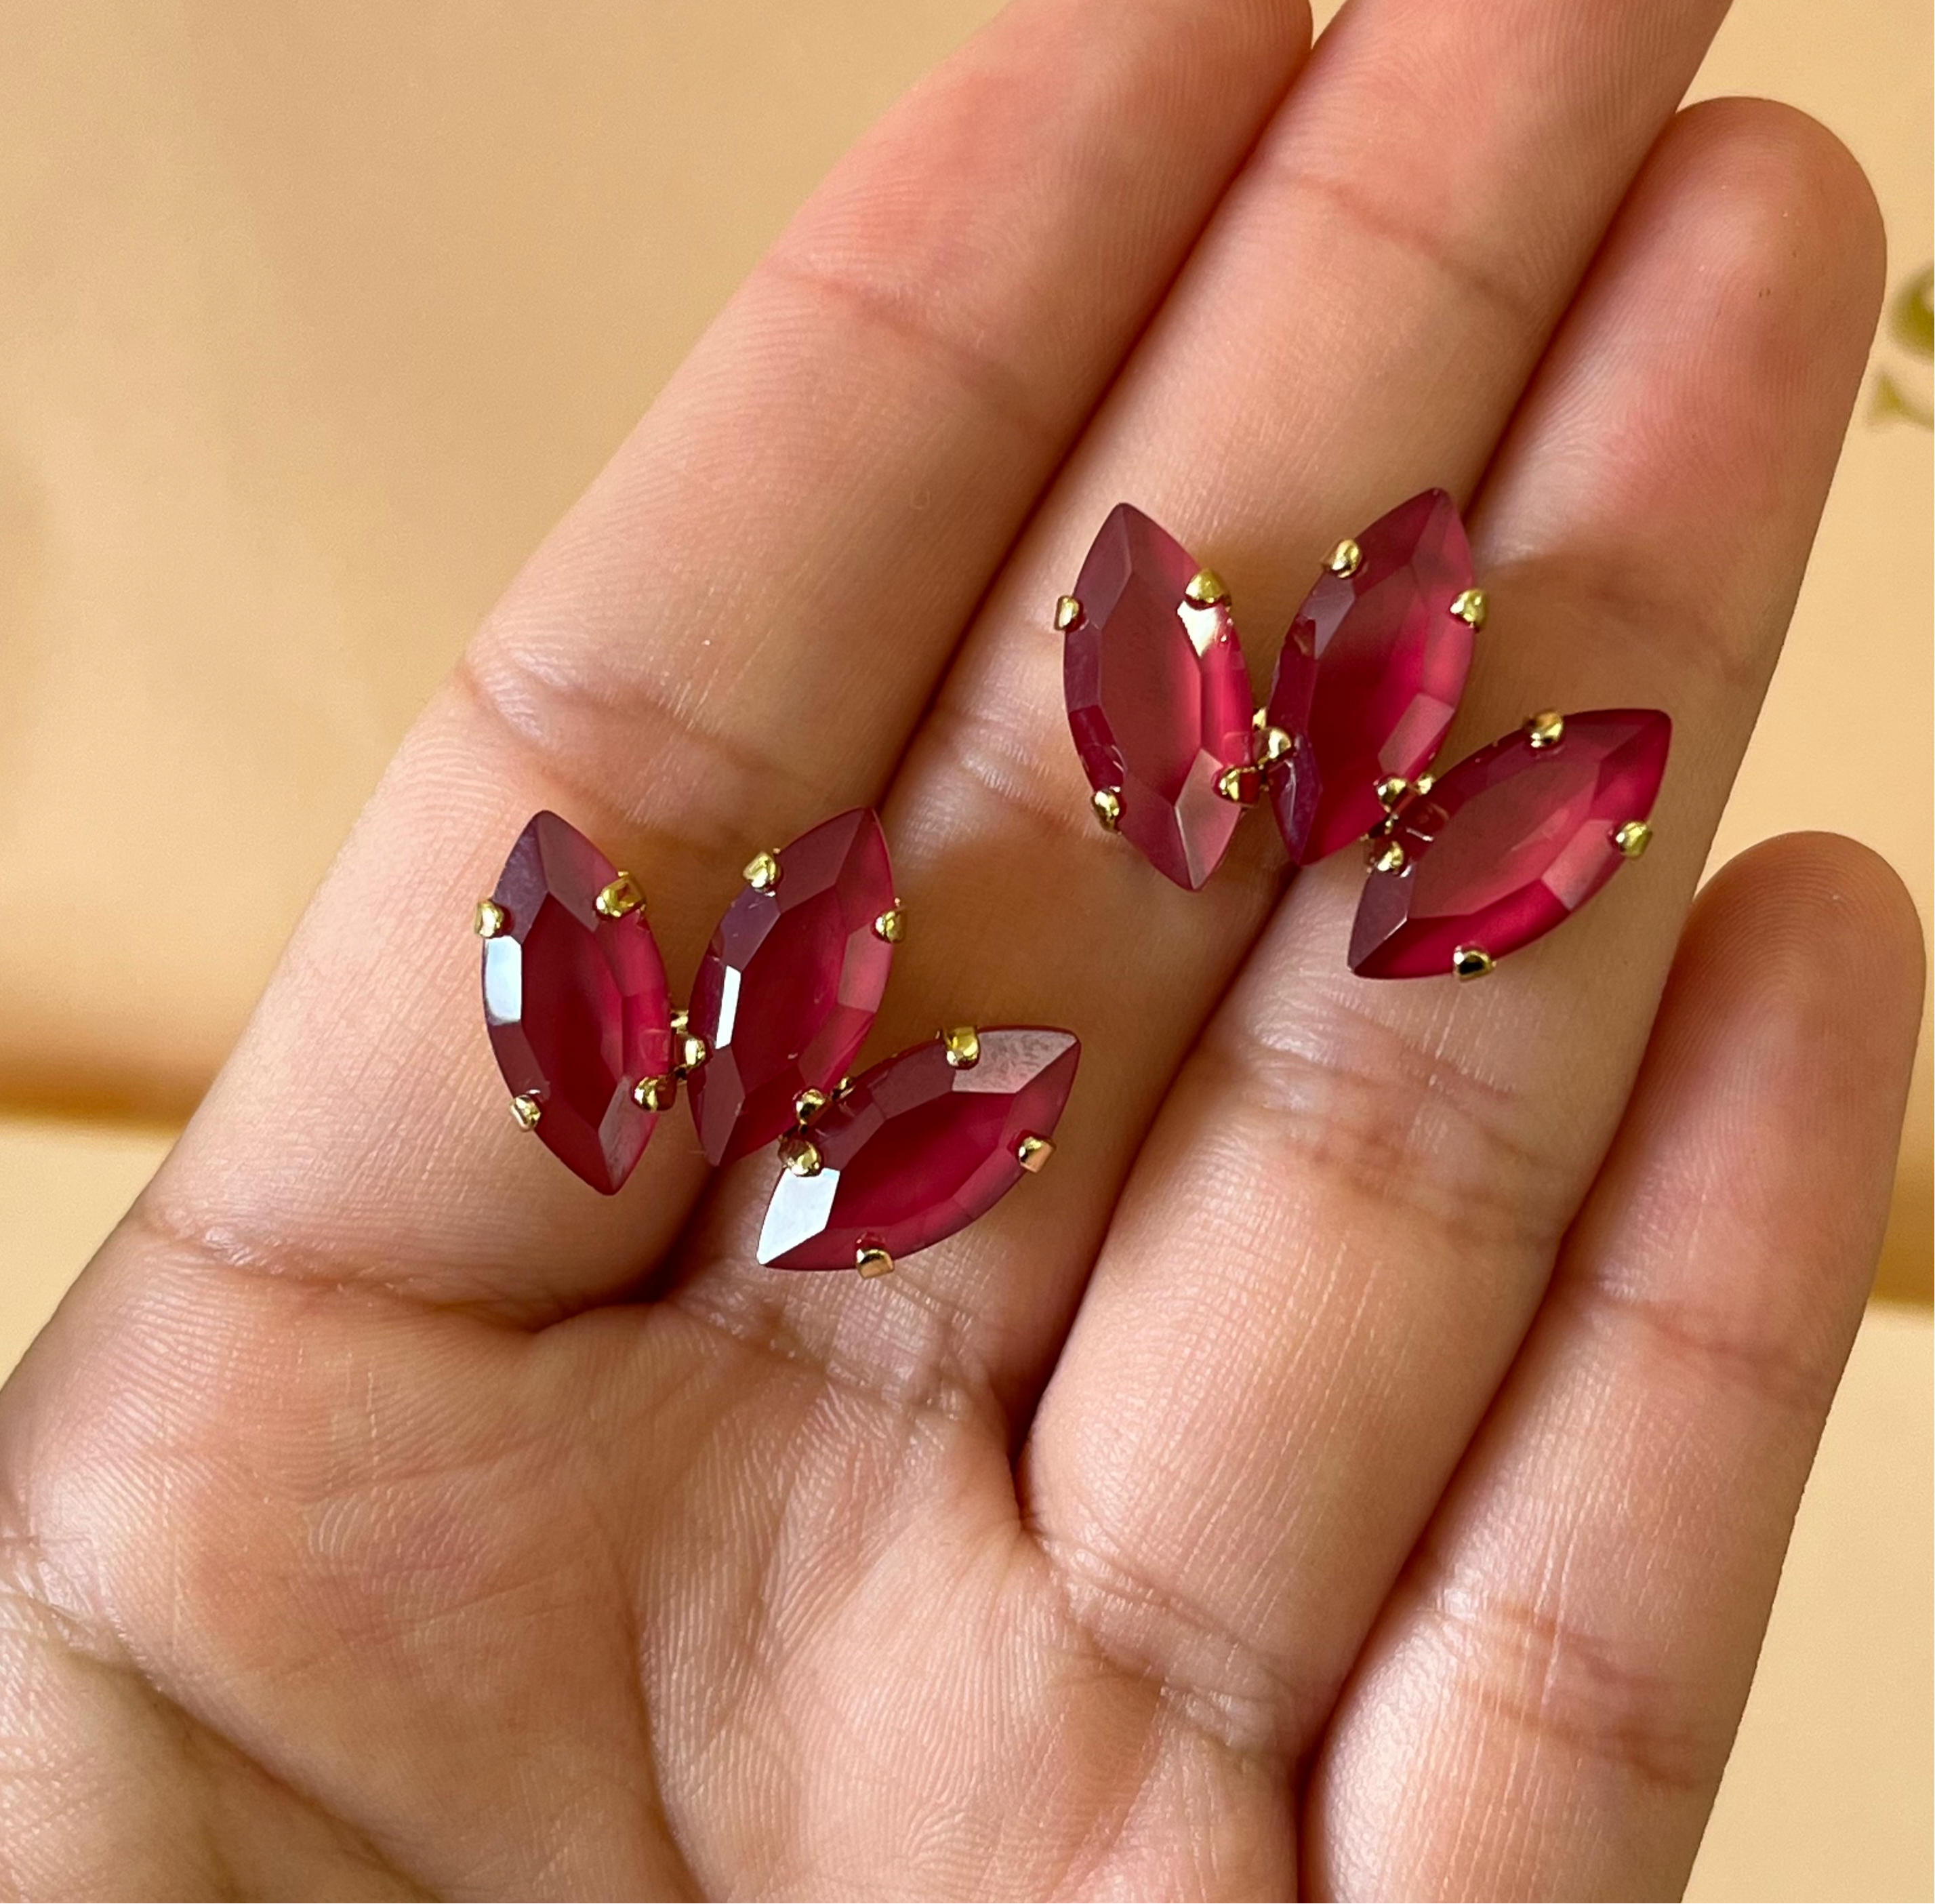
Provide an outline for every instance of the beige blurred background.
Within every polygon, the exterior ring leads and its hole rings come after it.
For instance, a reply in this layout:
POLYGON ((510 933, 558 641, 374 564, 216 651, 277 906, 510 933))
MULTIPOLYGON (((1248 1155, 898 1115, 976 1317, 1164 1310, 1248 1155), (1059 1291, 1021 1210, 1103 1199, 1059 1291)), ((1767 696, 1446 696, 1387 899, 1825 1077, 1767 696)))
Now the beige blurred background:
MULTIPOLYGON (((18 0, 0 10, 0 1372, 6 1369, 156 1160, 231 1042, 288 930, 411 715, 524 554, 608 454, 762 246, 841 148, 900 89, 995 9, 992 0, 550 0, 542 7, 487 0, 18 0)), ((1784 662, 1716 852, 1791 827, 1834 827, 1882 851, 1935 917, 1931 883, 1930 30, 1927 0, 1740 0, 1695 91, 1766 92, 1807 107, 1841 134, 1876 180, 1891 235, 1893 297, 1784 662)), ((1879 1291, 1812 1484, 1752 1705, 1693 1887, 1701 1897, 1925 1898, 1931 1894, 1930 1118, 1927 1027, 1879 1291)))

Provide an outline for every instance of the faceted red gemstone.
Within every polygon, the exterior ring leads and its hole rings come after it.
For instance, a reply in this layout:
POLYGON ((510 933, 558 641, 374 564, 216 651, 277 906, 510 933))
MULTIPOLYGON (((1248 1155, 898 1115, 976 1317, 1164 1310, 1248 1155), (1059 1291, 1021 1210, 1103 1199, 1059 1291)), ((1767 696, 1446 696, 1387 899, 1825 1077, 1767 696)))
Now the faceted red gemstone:
POLYGON ((1200 566, 1182 546, 1141 512, 1125 503, 1109 516, 1086 557, 1074 592, 1083 612, 1065 635, 1064 696, 1074 739, 1091 787, 1115 792, 1120 801, 1118 830, 1170 878, 1191 890, 1203 885, 1225 853, 1242 809, 1216 790, 1220 775, 1250 759, 1251 689, 1241 648, 1227 603, 1200 607, 1185 595, 1200 566))
POLYGON ((1348 577, 1326 571, 1305 600, 1287 634, 1267 706, 1269 721, 1301 739, 1294 773, 1278 769, 1269 777, 1273 806, 1294 863, 1310 864, 1365 834, 1384 817, 1377 785, 1390 776, 1414 780, 1429 766, 1449 728, 1468 674, 1475 641, 1470 625, 1450 612, 1452 602, 1473 585, 1472 558, 1457 506, 1443 491, 1429 490, 1393 509, 1357 537, 1362 561, 1348 577))
POLYGON ((500 1070, 513 1095, 533 1099, 539 1108, 535 1133, 563 1162, 598 1191, 614 1194, 635 1167, 657 1120, 633 1096, 639 1083, 671 1071, 670 1005, 664 966, 641 908, 613 919, 596 910, 598 894, 617 877, 617 869, 581 833, 554 814, 541 811, 530 821, 511 851, 492 896, 505 917, 502 930, 483 944, 483 994, 488 1030, 500 1070))
POLYGON ((1496 959, 1543 935, 1583 905, 1624 863, 1615 835, 1626 822, 1644 821, 1651 811, 1665 769, 1672 730, 1668 716, 1656 710, 1611 709, 1568 715, 1556 742, 1535 748, 1525 730, 1493 743, 1454 767, 1430 790, 1402 808, 1392 836, 1406 856, 1401 869, 1371 874, 1360 901, 1349 954, 1351 968, 1365 978, 1402 978, 1447 974, 1460 948, 1476 948, 1496 959))
POLYGON ((696 981, 689 1014, 690 1029, 707 1041, 711 1055, 688 1080, 688 1097, 702 1147, 714 1165, 747 1155, 785 1132, 795 1123, 794 1100, 808 1088, 829 1092, 850 1067, 875 1019, 891 968, 893 947, 877 924, 897 904, 887 848, 876 815, 862 808, 818 825, 777 854, 780 876, 768 891, 743 888, 719 923, 696 981))
POLYGON ((796 1269, 852 1269, 862 1250, 880 1250, 897 1260, 949 1237, 986 1212, 1022 1178, 1019 1147, 1025 1138, 1048 1138, 1055 1127, 1073 1082, 1080 1047, 1068 1032, 1028 1027, 980 1030, 978 1058, 972 1065, 956 1068, 940 1040, 907 1050, 868 1071, 806 1133, 820 1160, 816 1174, 782 1174, 767 1211, 757 1253, 761 1263, 796 1269))

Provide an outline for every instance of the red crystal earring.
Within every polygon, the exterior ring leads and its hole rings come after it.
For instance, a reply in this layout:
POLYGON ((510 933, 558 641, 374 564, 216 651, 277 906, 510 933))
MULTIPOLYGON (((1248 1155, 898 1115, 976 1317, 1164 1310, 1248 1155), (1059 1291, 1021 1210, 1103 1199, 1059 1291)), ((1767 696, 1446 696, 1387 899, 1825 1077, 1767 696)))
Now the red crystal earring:
POLYGON ((1353 931, 1349 963, 1363 977, 1483 976, 1502 957, 1553 929, 1644 849, 1671 742, 1671 720, 1657 709, 1542 714, 1434 779, 1428 770, 1455 716, 1487 610, 1460 518, 1449 495, 1433 489, 1409 500, 1335 549, 1292 622, 1265 706, 1251 715, 1248 678, 1226 586, 1149 518, 1124 503, 1105 522, 1054 620, 1064 636, 1064 686, 1070 724, 1102 827, 1121 834, 1176 884, 1198 890, 1221 863, 1243 810, 1266 795, 1293 864, 1306 866, 1354 841, 1366 840, 1370 869, 1353 931))
POLYGON ((681 1081, 705 1154, 718 1166, 778 1141, 781 1168, 757 1249, 761 1263, 796 1269, 855 1268, 871 1277, 971 1224, 1048 1159, 1079 1061, 1079 1042, 1069 1032, 1037 1027, 956 1028, 850 1078, 847 1074, 876 1017, 905 921, 877 817, 863 808, 829 819, 783 848, 758 853, 710 941, 687 1011, 675 1011, 638 884, 559 816, 539 812, 518 837, 492 895, 477 906, 486 1025, 517 1121, 594 1189, 614 1194, 631 1174, 681 1081))

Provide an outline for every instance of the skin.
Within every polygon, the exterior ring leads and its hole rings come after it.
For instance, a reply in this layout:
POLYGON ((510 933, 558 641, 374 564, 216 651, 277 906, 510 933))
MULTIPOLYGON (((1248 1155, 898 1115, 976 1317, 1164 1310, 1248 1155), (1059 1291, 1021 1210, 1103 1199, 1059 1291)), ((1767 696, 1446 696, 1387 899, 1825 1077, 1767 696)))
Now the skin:
POLYGON ((1898 882, 1850 842, 1781 839, 1694 888, 1787 621, 1861 370, 1883 282, 1880 227, 1859 171, 1819 126, 1765 101, 1676 107, 1719 17, 1716 0, 1355 0, 1318 53, 1285 0, 1019 0, 837 169, 497 609, 410 735, 303 923, 240 1046, 174 1152, 0 1395, 0 1887, 29 1895, 1665 1896, 1684 1883, 1740 1713, 1800 1491, 1872 1274, 1920 1005, 1920 933, 1898 882), (1360 982, 1345 969, 1354 855, 1289 881, 1260 818, 1203 893, 1181 893, 1093 827, 1064 721, 1051 606, 1112 503, 1137 500, 1232 582, 1257 670, 1330 544, 1429 482, 1459 494, 1493 604, 1453 754, 1545 706, 1662 705, 1677 727, 1653 851, 1576 920, 1478 986, 1360 982), (689 973, 748 853, 862 801, 881 804, 911 923, 874 1052, 971 1020, 1069 1024, 1086 1053, 1052 1166, 973 1229, 878 1281, 762 1271, 750 1257, 770 1162, 706 1172, 680 1114, 618 1198, 592 1195, 512 1126, 478 1022, 469 910, 530 811, 554 805, 641 875, 675 980, 689 973))

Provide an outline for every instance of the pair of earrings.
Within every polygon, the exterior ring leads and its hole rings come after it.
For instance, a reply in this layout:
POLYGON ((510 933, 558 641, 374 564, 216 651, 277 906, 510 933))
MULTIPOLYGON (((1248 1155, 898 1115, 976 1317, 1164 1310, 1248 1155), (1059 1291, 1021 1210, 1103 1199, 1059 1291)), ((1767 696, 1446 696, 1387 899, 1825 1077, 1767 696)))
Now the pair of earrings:
POLYGON ((878 818, 864 808, 841 814, 750 861, 700 964, 687 1008, 675 1011, 640 886, 557 814, 536 814, 516 841, 492 894, 476 907, 486 1027, 518 1122, 594 1189, 614 1194, 631 1174, 682 1082, 702 1148, 717 1167, 777 1142, 780 1165, 757 1248, 761 1263, 795 1269, 855 1268, 871 1277, 971 1223, 1047 1160, 1079 1061, 1079 1041, 1067 1031, 1038 1027, 957 1027, 849 1078, 847 1071, 874 1024, 906 923, 878 818))
POLYGON ((1351 969, 1365 978, 1481 977, 1502 957, 1553 929, 1644 849, 1671 739, 1669 717, 1653 709, 1536 713, 1523 726, 1435 777, 1429 770, 1456 714, 1487 611, 1461 520, 1449 495, 1434 489, 1410 499, 1335 549, 1292 622, 1266 703, 1252 714, 1249 681, 1226 586, 1149 517, 1124 503, 1108 517, 1053 618, 1064 636, 1064 691, 1070 724, 1100 820, 1179 885, 1200 890, 1220 863, 1245 808, 1267 798, 1293 863, 1301 867, 1363 839, 1369 867, 1348 950, 1351 969))

